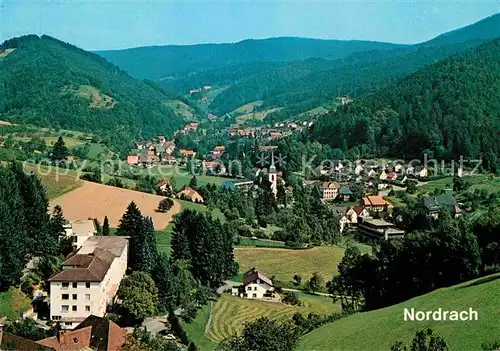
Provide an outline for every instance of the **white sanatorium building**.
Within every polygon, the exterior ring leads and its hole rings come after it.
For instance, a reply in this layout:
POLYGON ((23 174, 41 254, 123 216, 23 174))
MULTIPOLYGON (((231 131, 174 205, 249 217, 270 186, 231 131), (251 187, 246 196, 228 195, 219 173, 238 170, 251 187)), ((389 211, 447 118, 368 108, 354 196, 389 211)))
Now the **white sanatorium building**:
POLYGON ((49 279, 50 285, 50 318, 54 321, 60 321, 63 328, 71 329, 91 315, 101 317, 105 315, 108 304, 112 303, 121 281, 125 274, 127 266, 128 240, 122 237, 94 236, 89 236, 87 240, 83 242, 79 250, 71 255, 62 264, 62 271, 55 274, 49 279))
POLYGON ((97 230, 95 224, 93 220, 74 220, 65 225, 64 228, 67 236, 71 238, 73 249, 78 250, 89 237, 97 234, 97 230))

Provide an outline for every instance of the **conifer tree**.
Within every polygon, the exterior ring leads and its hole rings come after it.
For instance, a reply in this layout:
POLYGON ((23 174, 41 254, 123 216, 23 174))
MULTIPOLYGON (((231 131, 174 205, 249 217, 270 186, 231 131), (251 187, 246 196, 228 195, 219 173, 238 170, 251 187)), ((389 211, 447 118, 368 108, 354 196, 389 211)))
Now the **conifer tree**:
POLYGON ((105 236, 109 236, 110 234, 109 220, 107 216, 104 217, 104 218, 102 230, 102 235, 105 236))
POLYGON ((198 184, 197 181, 197 179, 195 175, 194 174, 189 183, 189 187, 190 187, 194 189, 196 189, 198 184))
POLYGON ((167 312, 174 309, 175 306, 173 305, 176 301, 174 299, 174 289, 172 279, 172 272, 170 260, 166 254, 162 253, 163 254, 159 254, 152 271, 151 275, 158 289, 159 304, 158 309, 162 312, 167 312))
POLYGON ((0 167, 0 292, 6 291, 12 285, 18 282, 21 276, 25 263, 24 258, 28 252, 28 248, 26 244, 26 227, 24 217, 23 203, 15 175, 8 169, 0 167))
POLYGON ((141 260, 143 246, 141 246, 143 227, 143 217, 140 211, 132 200, 125 213, 121 219, 116 233, 121 236, 130 236, 129 245, 129 257, 128 264, 131 269, 136 270, 141 260))
POLYGON ((68 150, 62 137, 63 136, 59 136, 58 139, 54 145, 52 155, 52 161, 58 162, 59 161, 63 161, 67 160, 68 154, 68 150))

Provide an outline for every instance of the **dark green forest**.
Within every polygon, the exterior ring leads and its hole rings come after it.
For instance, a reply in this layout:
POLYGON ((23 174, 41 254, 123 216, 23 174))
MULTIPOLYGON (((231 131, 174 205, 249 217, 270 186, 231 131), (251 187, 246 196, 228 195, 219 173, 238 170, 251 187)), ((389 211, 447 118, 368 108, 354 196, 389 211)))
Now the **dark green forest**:
POLYGON ((0 118, 19 123, 26 123, 42 126, 92 132, 96 132, 115 149, 124 150, 132 138, 152 136, 158 133, 172 136, 174 131, 184 122, 173 111, 162 104, 163 100, 175 98, 174 94, 168 93, 154 82, 143 82, 133 79, 120 69, 99 56, 85 51, 47 36, 39 37, 32 35, 5 41, 0 49, 15 48, 13 52, 0 61, 0 118), (99 108, 91 107, 90 96, 78 96, 76 92, 80 86, 98 89, 103 94, 112 98, 117 103, 99 108))
MULTIPOLYGON (((322 58, 332 60, 341 59, 353 53, 372 50, 379 50, 398 47, 402 45, 379 42, 361 41, 324 40, 292 37, 282 37, 259 40, 250 39, 234 43, 187 45, 182 46, 178 45, 143 47, 121 50, 97 51, 98 54, 126 70, 132 76, 140 78, 157 79, 204 70, 215 68, 224 68, 232 65, 263 62, 298 61, 313 58, 322 58)), ((216 84, 209 82, 205 84, 216 84)))
POLYGON ((425 152, 429 157, 436 157, 446 159, 457 158, 461 155, 471 158, 479 158, 485 155, 494 159, 500 150, 499 134, 500 126, 500 38, 466 52, 427 67, 397 82, 364 97, 318 120, 311 132, 312 139, 329 145, 334 148, 353 149, 358 156, 365 157, 383 155, 411 158, 421 158, 425 152))

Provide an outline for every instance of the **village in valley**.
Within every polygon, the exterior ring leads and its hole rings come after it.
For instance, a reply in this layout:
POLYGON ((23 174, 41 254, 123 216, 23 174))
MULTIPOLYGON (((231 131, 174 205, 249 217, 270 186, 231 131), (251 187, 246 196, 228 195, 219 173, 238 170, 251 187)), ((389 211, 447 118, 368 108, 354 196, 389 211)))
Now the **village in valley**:
POLYGON ((31 35, 0 42, 0 112, 0 350, 89 351, 206 351, 381 350, 406 351, 419 344, 419 351, 500 350, 499 314, 491 312, 499 293, 500 253, 500 163, 497 133, 497 91, 475 95, 474 77, 488 78, 488 88, 500 78, 497 65, 487 74, 482 71, 487 62, 498 60, 498 41, 488 44, 477 29, 465 40, 418 47, 374 42, 355 42, 361 48, 332 59, 337 46, 326 46, 322 57, 300 55, 328 43, 327 39, 305 45, 300 38, 277 38, 225 44, 157 47, 88 52, 48 36, 31 35), (402 324, 402 308, 432 309, 443 301, 457 311, 470 302, 482 317, 478 324, 426 321, 402 324), (474 49, 472 36, 484 51, 455 59, 450 53, 474 49), (30 86, 45 80, 38 96, 30 86), (457 85, 469 92, 460 101, 457 85), (257 61, 247 60, 245 55, 260 57, 257 61))

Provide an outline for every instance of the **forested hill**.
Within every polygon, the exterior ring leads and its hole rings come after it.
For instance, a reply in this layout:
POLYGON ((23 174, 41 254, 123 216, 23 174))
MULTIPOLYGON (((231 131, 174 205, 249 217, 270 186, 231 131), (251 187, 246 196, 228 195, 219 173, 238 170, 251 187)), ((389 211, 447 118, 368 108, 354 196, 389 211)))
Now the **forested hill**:
POLYGON ((239 64, 262 62, 282 62, 304 60, 311 58, 322 58, 332 60, 341 59, 353 53, 374 50, 379 50, 403 47, 402 45, 367 41, 358 41, 326 40, 290 37, 281 37, 258 40, 251 39, 235 43, 187 45, 175 45, 143 47, 121 50, 98 51, 97 53, 126 70, 131 75, 139 78, 158 79, 178 74, 239 64))
POLYGON ((156 133, 171 135, 184 121, 161 102, 176 97, 165 91, 155 83, 138 81, 101 57, 47 36, 40 37, 32 35, 6 41, 0 48, 0 113, 0 119, 43 126, 95 132, 107 139, 115 149, 122 149, 133 137, 150 136, 156 133))
POLYGON ((468 158, 483 158, 488 163, 495 163, 500 149, 500 38, 492 41, 427 67, 387 87, 354 102, 318 120, 311 132, 312 138, 336 148, 351 149, 347 152, 353 156, 393 155, 406 158, 421 157, 425 151, 429 157, 446 158, 457 158, 461 155, 468 158))
MULTIPOLYGON (((308 75, 293 66, 297 63, 285 63, 277 70, 269 70, 250 75, 235 82, 212 102, 211 109, 218 113, 224 113, 248 102, 256 100, 267 100, 263 106, 277 106, 288 107, 269 117, 288 118, 306 110, 319 103, 331 102, 332 98, 341 95, 359 96, 364 93, 372 91, 425 66, 500 36, 500 13, 473 24, 439 36, 424 43, 381 50, 373 50, 354 53, 341 59, 330 62, 330 67, 317 65, 315 61, 308 62, 308 75)), ((213 71, 210 75, 205 77, 208 82, 216 82, 217 76, 213 71)), ((190 81, 192 76, 183 79, 190 81)))

